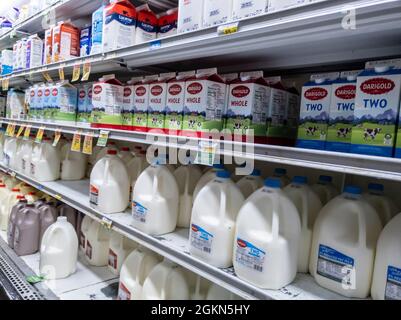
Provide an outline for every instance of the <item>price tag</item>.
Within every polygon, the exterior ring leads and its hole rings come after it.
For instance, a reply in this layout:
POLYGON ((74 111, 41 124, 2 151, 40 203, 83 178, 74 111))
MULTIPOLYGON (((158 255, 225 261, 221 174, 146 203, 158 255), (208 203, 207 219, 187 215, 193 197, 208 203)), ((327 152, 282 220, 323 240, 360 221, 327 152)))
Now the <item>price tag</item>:
POLYGON ((27 125, 24 133, 24 138, 22 139, 27 140, 28 140, 30 136, 31 126, 32 125, 27 125))
POLYGON ((58 194, 57 194, 53 197, 56 199, 60 201, 62 200, 62 196, 58 194))
POLYGON ((55 132, 53 144, 54 148, 55 147, 57 146, 59 141, 61 137, 61 133, 60 129, 57 129, 55 132))
POLYGON ((61 80, 65 80, 64 68, 65 64, 61 64, 58 70, 59 75, 59 79, 61 80))
POLYGON ((47 71, 46 71, 42 73, 43 76, 47 82, 51 82, 53 81, 51 77, 47 71))
POLYGON ((160 48, 161 46, 161 40, 157 40, 150 42, 150 45, 149 50, 155 50, 160 48))
POLYGON ((81 81, 87 81, 89 78, 91 71, 91 64, 90 62, 86 62, 85 64, 84 62, 83 69, 83 75, 81 79, 81 81))
POLYGON ((7 91, 9 87, 9 78, 5 78, 3 79, 2 80, 2 89, 3 91, 7 91))
POLYGON ((239 23, 237 22, 233 23, 231 23, 219 26, 217 29, 218 36, 219 35, 227 35, 232 34, 238 32, 239 28, 238 27, 239 23))
POLYGON ((81 152, 81 132, 80 130, 76 132, 75 131, 73 138, 71 147, 71 151, 81 152))
POLYGON ((101 224, 105 227, 110 230, 112 228, 112 224, 113 222, 109 219, 105 217, 103 217, 101 221, 101 224))
POLYGON ((18 139, 20 137, 25 128, 25 125, 21 125, 19 128, 19 129, 16 136, 18 139))
POLYGON ((9 134, 7 134, 11 137, 14 137, 15 133, 16 125, 17 124, 13 123, 11 124, 10 125, 9 134))
POLYGON ((85 154, 92 155, 93 151, 93 133, 87 133, 89 134, 85 134, 85 136, 83 144, 83 151, 81 151, 85 154))
POLYGON ((12 171, 9 171, 9 175, 14 178, 16 177, 16 172, 12 171))
POLYGON ((74 64, 73 70, 73 74, 71 82, 74 82, 79 80, 80 74, 80 64, 76 64, 75 66, 74 64))
POLYGON ((41 141, 42 141, 45 128, 44 127, 40 127, 37 132, 37 134, 35 140, 36 143, 41 143, 41 141))
POLYGON ((197 164, 209 166, 213 166, 216 154, 217 146, 218 148, 218 144, 217 142, 209 141, 200 141, 199 143, 199 147, 197 155, 194 162, 197 164))
POLYGON ((9 136, 10 134, 11 123, 8 123, 7 125, 6 132, 6 136, 9 136))
POLYGON ((45 277, 43 276, 31 275, 33 276, 30 276, 26 277, 26 281, 31 284, 35 284, 45 281, 45 277))
POLYGON ((107 145, 108 138, 109 134, 109 132, 104 130, 101 130, 99 134, 99 137, 97 141, 97 146, 104 147, 107 145))

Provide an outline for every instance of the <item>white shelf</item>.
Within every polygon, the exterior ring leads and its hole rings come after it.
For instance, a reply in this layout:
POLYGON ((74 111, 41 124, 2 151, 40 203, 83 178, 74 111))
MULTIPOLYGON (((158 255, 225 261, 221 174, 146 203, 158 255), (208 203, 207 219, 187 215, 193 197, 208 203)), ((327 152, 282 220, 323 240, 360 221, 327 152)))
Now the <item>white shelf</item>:
POLYGON ((260 289, 236 277, 232 268, 226 269, 220 269, 209 265, 193 256, 189 255, 187 246, 188 242, 188 229, 178 229, 172 233, 156 237, 150 236, 130 226, 131 220, 131 216, 129 210, 125 212, 114 214, 103 214, 98 211, 91 208, 89 204, 89 195, 88 197, 89 184, 89 180, 73 181, 57 181, 53 182, 39 183, 24 175, 8 169, 1 164, 0 167, 4 172, 14 173, 17 178, 43 191, 89 216, 99 221, 105 218, 112 223, 112 229, 182 266, 183 267, 217 284, 246 299, 309 300, 327 299, 334 300, 345 298, 318 286, 310 275, 302 274, 298 274, 293 283, 279 290, 266 290, 260 289))

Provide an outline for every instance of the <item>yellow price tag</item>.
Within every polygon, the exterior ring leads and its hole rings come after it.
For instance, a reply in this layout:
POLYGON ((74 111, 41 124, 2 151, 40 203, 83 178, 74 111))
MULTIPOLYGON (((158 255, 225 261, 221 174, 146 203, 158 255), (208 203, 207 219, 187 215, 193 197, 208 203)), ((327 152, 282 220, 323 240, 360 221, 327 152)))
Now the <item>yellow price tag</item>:
POLYGON ((12 137, 14 137, 15 134, 16 124, 14 123, 13 122, 10 126, 9 136, 12 137))
POLYGON ((112 224, 113 222, 109 219, 105 217, 103 217, 101 221, 101 224, 106 228, 110 230, 112 228, 112 224))
POLYGON ((80 64, 76 64, 75 66, 74 64, 73 70, 73 74, 71 82, 74 82, 79 80, 80 74, 80 64))
POLYGON ((45 79, 47 82, 51 82, 53 81, 51 77, 47 71, 45 72, 42 73, 42 74, 45 79))
POLYGON ((65 64, 61 64, 58 70, 59 75, 59 79, 61 80, 65 80, 64 68, 65 64))
POLYGON ((24 130, 25 129, 25 125, 21 125, 17 133, 16 137, 19 138, 24 130))
POLYGON ((56 147, 61 137, 61 132, 58 128, 55 132, 54 137, 53 146, 56 147))
POLYGON ((83 75, 81 79, 81 81, 87 81, 89 78, 91 71, 91 64, 90 62, 86 62, 85 64, 84 62, 83 69, 83 75))
POLYGON ((27 125, 24 133, 24 140, 28 140, 30 136, 31 126, 32 125, 27 125))
POLYGON ((62 196, 58 194, 57 194, 53 197, 56 199, 60 201, 62 200, 62 196))
POLYGON ((71 147, 71 151, 81 152, 81 131, 78 131, 75 133, 74 134, 71 147))
POLYGON ((231 23, 224 25, 219 26, 217 30, 219 36, 220 35, 227 35, 232 34, 238 32, 239 28, 239 23, 237 22, 233 22, 235 23, 231 23))
POLYGON ((6 136, 9 136, 11 125, 9 122, 7 125, 6 132, 6 136))
POLYGON ((83 148, 82 152, 85 154, 92 155, 93 151, 93 133, 88 133, 87 135, 86 133, 83 144, 83 148))
POLYGON ((36 143, 40 143, 41 142, 43 138, 44 130, 45 130, 44 127, 40 127, 38 130, 35 141, 36 143))

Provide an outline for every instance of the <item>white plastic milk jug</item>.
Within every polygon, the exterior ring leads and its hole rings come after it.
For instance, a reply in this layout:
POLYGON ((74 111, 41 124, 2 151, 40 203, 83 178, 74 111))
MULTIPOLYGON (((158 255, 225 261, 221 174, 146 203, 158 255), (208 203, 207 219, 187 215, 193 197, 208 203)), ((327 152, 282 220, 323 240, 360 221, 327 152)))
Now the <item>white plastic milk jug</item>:
POLYGON ((332 181, 333 180, 331 176, 321 175, 319 178, 318 182, 314 185, 313 184, 312 189, 319 198, 322 204, 322 206, 326 205, 328 202, 334 198, 339 195, 339 192, 335 186, 332 181))
POLYGON ((316 219, 322 207, 320 199, 307 184, 307 178, 302 176, 295 176, 291 184, 283 189, 286 194, 294 204, 299 214, 301 222, 301 237, 299 242, 298 265, 298 272, 307 273, 309 268, 309 262, 313 228, 316 219))
POLYGON ((85 176, 88 159, 87 155, 83 153, 74 151, 71 150, 71 143, 66 143, 61 149, 61 169, 60 180, 82 180, 85 176))
POLYGON ((197 183, 193 193, 193 200, 194 202, 196 198, 201 189, 208 183, 213 180, 216 176, 216 172, 220 171, 225 170, 224 165, 222 164, 215 164, 214 163, 213 168, 207 170, 202 176, 197 183))
POLYGON ((89 216, 85 215, 85 216, 82 221, 81 224, 79 236, 79 240, 80 248, 85 254, 86 251, 86 246, 87 234, 90 226, 93 221, 89 216))
POLYGON ((240 190, 237 186, 230 178, 230 173, 224 170, 216 172, 216 178, 206 185, 199 193, 193 204, 189 244, 189 250, 191 254, 212 265, 221 268, 226 268, 232 266, 233 248, 236 221, 238 212, 244 202, 244 198, 240 190))
POLYGON ((152 235, 160 235, 169 233, 175 230, 177 224, 179 195, 178 185, 174 176, 167 167, 157 164, 147 167, 138 178, 133 191, 132 202, 132 225, 145 233, 152 235))
POLYGON ((137 246, 135 242, 121 235, 116 232, 112 232, 110 237, 109 248, 108 267, 111 272, 117 275, 119 274, 123 263, 125 259, 137 246))
POLYGON ((129 200, 129 176, 125 165, 121 159, 117 155, 117 150, 111 149, 108 154, 96 163, 90 176, 90 203, 91 207, 107 214, 122 212, 127 208, 129 200))
POLYGON ((34 148, 33 153, 31 158, 30 171, 30 175, 39 182, 54 181, 60 178, 60 167, 61 159, 59 150, 57 147, 53 147, 51 139, 47 137, 45 137, 39 148, 34 148))
POLYGON ((189 300, 189 289, 188 282, 182 269, 182 268, 165 258, 161 263, 154 267, 146 279, 143 286, 142 295, 143 300, 189 300))
MULTIPOLYGON (((2 203, 9 193, 10 192, 4 183, 0 183, 0 203, 2 203)), ((1 204, 0 206, 1 208, 1 204)))
POLYGON ((365 199, 374 207, 380 218, 383 226, 385 226, 396 214, 400 212, 400 211, 396 204, 388 197, 384 195, 384 185, 375 183, 370 183, 368 187, 368 193, 363 194, 364 199, 365 199))
POLYGON ((401 214, 398 214, 387 224, 381 233, 377 245, 375 263, 371 291, 372 298, 378 300, 401 300, 401 255, 398 253, 401 246, 401 214))
POLYGON ((55 223, 48 227, 43 236, 40 249, 40 273, 46 277, 46 279, 58 279, 65 278, 74 273, 76 269, 78 250, 78 239, 75 230, 72 225, 68 222, 66 217, 59 217, 55 223))
POLYGON ((297 270, 298 247, 301 236, 301 223, 297 209, 281 188, 282 184, 279 178, 270 178, 265 181, 265 186, 251 195, 242 207, 238 215, 235 238, 233 263, 235 271, 239 278, 249 282, 258 287, 265 289, 278 289, 292 282, 296 276, 297 270))
POLYGON ((122 147, 118 153, 118 155, 123 162, 127 165, 129 162, 133 157, 132 153, 131 152, 129 147, 122 147))
POLYGON ((24 150, 21 160, 20 158, 21 164, 21 172, 26 175, 29 176, 31 175, 31 170, 30 166, 32 157, 33 154, 38 152, 39 147, 40 149, 40 144, 36 143, 35 144, 33 140, 29 140, 25 142, 30 142, 31 148, 30 150, 29 148, 29 144, 26 144, 24 147, 25 152, 24 150))
POLYGON ((10 214, 13 206, 18 203, 19 199, 23 195, 18 188, 13 188, 5 198, 0 205, 0 230, 5 231, 7 230, 10 214))
POLYGON ((127 164, 127 169, 130 179, 130 203, 132 199, 132 192, 134 188, 136 181, 141 173, 149 166, 149 164, 146 159, 146 151, 140 151, 139 154, 132 158, 127 164))
POLYGON ((373 207, 361 197, 361 188, 354 186, 347 186, 343 194, 330 201, 321 211, 315 223, 310 262, 310 271, 319 285, 350 298, 366 298, 370 292, 376 244, 382 228, 380 219, 373 207))
POLYGON ((179 212, 178 216, 177 227, 189 228, 190 224, 192 207, 193 201, 193 193, 196 185, 202 175, 201 171, 198 166, 194 165, 183 165, 176 169, 174 173, 178 186, 179 190, 179 212))
POLYGON ((159 256, 147 249, 139 246, 138 248, 128 255, 121 269, 118 296, 118 300, 140 300, 142 297, 142 289, 146 278, 154 267, 159 264, 160 260, 159 256))
POLYGON ((86 242, 85 254, 86 258, 90 265, 97 266, 108 266, 108 256, 109 248, 110 232, 97 221, 93 221, 90 225, 87 233, 86 242))
POLYGON ((291 180, 287 175, 287 170, 283 168, 278 168, 274 169, 273 177, 278 178, 281 180, 283 188, 288 185, 291 181, 291 180))
POLYGON ((3 151, 3 161, 4 165, 10 168, 14 169, 16 168, 17 156, 17 150, 19 146, 20 140, 16 138, 12 137, 7 137, 5 141, 5 143, 3 151))
POLYGON ((118 151, 117 144, 113 141, 109 141, 107 144, 107 146, 103 148, 101 148, 97 154, 96 158, 95 163, 92 164, 94 165, 103 158, 107 155, 109 150, 115 150, 117 155, 118 151))
MULTIPOLYGON (((27 164, 24 159, 31 156, 33 146, 33 142, 30 140, 22 140, 17 151, 16 162, 15 170, 16 170, 22 173, 26 173, 26 168, 27 164)), ((29 163, 28 161, 28 167, 29 165, 30 161, 29 163)))
POLYGON ((246 199, 254 192, 259 189, 263 186, 263 179, 261 178, 261 174, 260 170, 256 169, 254 169, 251 175, 242 177, 237 183, 237 185, 240 189, 243 194, 245 199, 246 199))

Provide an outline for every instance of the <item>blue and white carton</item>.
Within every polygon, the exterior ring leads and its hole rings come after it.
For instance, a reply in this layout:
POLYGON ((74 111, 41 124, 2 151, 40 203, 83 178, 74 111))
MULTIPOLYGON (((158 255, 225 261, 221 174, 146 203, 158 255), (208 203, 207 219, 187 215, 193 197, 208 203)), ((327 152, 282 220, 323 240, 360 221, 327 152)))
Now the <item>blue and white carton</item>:
POLYGON ((80 56, 83 57, 87 56, 91 54, 92 38, 92 26, 88 25, 90 26, 86 26, 80 30, 80 56))

